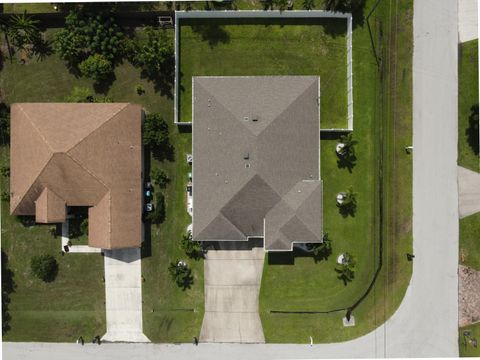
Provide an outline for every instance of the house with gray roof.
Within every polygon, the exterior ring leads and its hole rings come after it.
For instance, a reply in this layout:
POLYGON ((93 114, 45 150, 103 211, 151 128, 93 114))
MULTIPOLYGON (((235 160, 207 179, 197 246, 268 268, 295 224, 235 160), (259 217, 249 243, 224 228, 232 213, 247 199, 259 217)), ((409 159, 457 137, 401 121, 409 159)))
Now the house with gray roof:
POLYGON ((269 251, 291 251, 294 243, 317 243, 322 241, 322 182, 320 176, 320 123, 319 100, 320 78, 313 76, 260 76, 234 77, 193 77, 193 221, 192 238, 196 241, 244 241, 252 237, 263 237, 265 249, 269 251))

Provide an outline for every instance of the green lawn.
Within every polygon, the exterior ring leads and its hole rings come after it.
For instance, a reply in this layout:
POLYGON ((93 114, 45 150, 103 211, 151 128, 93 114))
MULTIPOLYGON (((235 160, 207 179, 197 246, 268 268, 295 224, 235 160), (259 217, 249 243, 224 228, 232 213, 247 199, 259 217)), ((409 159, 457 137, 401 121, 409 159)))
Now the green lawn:
MULTIPOLYGON (((102 336, 105 331, 105 317, 103 273, 103 258, 99 255, 70 254, 64 257, 60 257, 60 239, 54 239, 48 232, 49 226, 35 226, 28 229, 17 223, 14 217, 9 216, 8 208, 5 203, 2 208, 2 248, 10 258, 10 265, 15 275, 16 291, 11 297, 10 311, 12 328, 4 339, 10 341, 73 341, 81 332, 85 338, 98 334, 102 336), (28 272, 30 257, 41 252, 52 252, 60 263, 59 277, 52 284, 42 284, 32 279, 28 272)), ((153 341, 178 342, 191 340, 192 336, 198 336, 203 316, 203 261, 190 261, 195 279, 193 287, 184 292, 175 287, 167 272, 168 263, 184 258, 178 246, 178 241, 185 228, 191 221, 185 210, 184 200, 187 170, 185 155, 191 145, 191 134, 179 132, 173 124, 173 100, 154 91, 153 84, 140 77, 140 71, 126 61, 115 69, 116 79, 106 94, 116 102, 131 102, 141 104, 147 112, 160 112, 171 125, 171 141, 175 148, 175 161, 160 163, 153 160, 152 167, 164 167, 172 181, 165 191, 167 206, 166 222, 159 227, 153 227, 151 233, 151 251, 146 250, 142 261, 144 314, 144 332, 153 341), (142 84, 146 91, 144 95, 137 95, 135 89, 136 84, 142 84)), ((0 73, 0 89, 6 103, 23 102, 62 102, 75 85, 93 89, 92 81, 76 77, 70 73, 62 61, 54 54, 41 61, 33 59, 22 65, 16 59, 12 64, 7 58, 0 73)), ((2 161, 9 161, 4 147, 2 161)), ((51 36, 54 31, 49 31, 47 37, 51 36)), ((170 34, 173 42, 173 30, 170 34)))
POLYGON ((459 329, 459 347, 460 357, 480 357, 480 344, 478 344, 480 341, 480 323, 478 323, 473 325, 467 326, 459 329), (473 345, 468 343, 468 341, 464 341, 463 333, 466 329, 471 331, 471 337, 477 340, 477 348, 474 348, 473 345))
POLYGON ((472 112, 472 106, 477 106, 477 115, 478 113, 479 94, 478 90, 478 40, 473 40, 459 45, 459 106, 458 113, 459 117, 458 162, 459 165, 478 172, 480 171, 478 121, 477 119, 476 129, 473 129, 470 119, 472 112))
MULTIPOLYGON (((376 47, 382 50, 388 62, 384 65, 384 80, 381 81, 371 49, 367 26, 355 28, 353 35, 354 39, 353 57, 355 118, 363 120, 354 123, 354 136, 359 142, 357 149, 358 161, 351 174, 345 169, 339 169, 336 162, 335 147, 336 140, 321 139, 321 176, 324 182, 324 229, 332 240, 333 254, 328 260, 315 264, 312 258, 298 256, 294 258, 294 264, 272 264, 280 261, 277 256, 270 255, 271 263, 265 262, 260 298, 260 309, 265 335, 268 342, 301 343, 309 342, 310 335, 316 343, 344 341, 368 333, 391 316, 402 300, 411 276, 411 265, 406 258, 406 253, 411 251, 411 190, 412 158, 405 154, 404 146, 411 143, 411 97, 412 1, 399 3, 398 21, 389 23, 390 18, 381 15, 389 13, 390 8, 386 5, 377 9, 377 15, 382 17, 384 38, 376 47), (349 307, 364 294, 378 265, 380 236, 383 236, 383 265, 373 289, 365 299, 353 312, 357 325, 349 328, 343 328, 342 319, 347 311, 342 311, 325 314, 287 314, 269 313, 273 310, 290 311, 317 311, 322 312, 349 307), (335 194, 351 185, 358 194, 358 208, 355 218, 341 218, 335 205, 335 194), (354 280, 345 287, 334 272, 336 257, 345 250, 357 257, 357 269, 354 280), (378 168, 381 157, 384 164, 384 175, 382 183, 385 190, 382 200, 379 196, 380 181, 378 168), (379 222, 380 200, 384 207, 383 226, 381 232, 379 222)), ((372 18, 375 39, 379 39, 378 21, 372 18)), ((283 256, 283 261, 293 260, 291 256, 283 256)), ((367 9, 375 2, 368 1, 367 9)))
POLYGON ((346 20, 331 19, 311 20, 276 20, 272 19, 242 20, 207 20, 183 20, 180 29, 180 52, 181 92, 179 100, 179 121, 191 121, 192 76, 277 75, 318 75, 321 79, 321 128, 347 128, 347 78, 346 55, 346 20))
POLYGON ((3 4, 3 13, 22 13, 25 11, 28 13, 46 13, 55 12, 52 3, 11 3, 9 4, 3 4))
POLYGON ((459 220, 460 254, 460 263, 466 266, 468 266, 480 271, 480 240, 479 236, 480 232, 480 212, 459 220))

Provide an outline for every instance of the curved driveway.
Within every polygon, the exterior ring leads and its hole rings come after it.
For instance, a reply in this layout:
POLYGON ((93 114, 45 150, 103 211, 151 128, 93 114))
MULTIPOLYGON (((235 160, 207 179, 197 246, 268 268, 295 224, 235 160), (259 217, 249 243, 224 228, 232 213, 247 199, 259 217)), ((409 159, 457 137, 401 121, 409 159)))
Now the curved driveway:
POLYGON ((415 255, 412 280, 401 306, 389 321, 372 333, 346 343, 311 345, 239 344, 201 344, 197 347, 190 344, 177 345, 161 344, 116 344, 82 347, 75 344, 4 344, 5 359, 64 359, 67 353, 69 359, 99 358, 120 360, 125 359, 199 359, 226 358, 230 359, 305 358, 413 357, 458 357, 457 333, 458 329, 458 220, 457 155, 457 52, 458 37, 457 0, 415 0, 414 7, 413 107, 414 139, 413 192, 413 234, 415 255))

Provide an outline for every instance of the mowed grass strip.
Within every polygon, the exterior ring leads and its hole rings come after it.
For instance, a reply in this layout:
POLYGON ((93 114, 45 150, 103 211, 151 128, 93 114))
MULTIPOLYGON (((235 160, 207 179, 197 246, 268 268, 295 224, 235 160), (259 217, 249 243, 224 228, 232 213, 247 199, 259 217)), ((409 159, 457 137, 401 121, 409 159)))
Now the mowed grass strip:
POLYGON ((347 104, 346 19, 322 19, 318 20, 298 19, 275 20, 271 19, 244 20, 191 20, 180 21, 180 76, 179 121, 192 121, 192 76, 247 76, 270 75, 313 75, 320 76, 321 88, 321 128, 347 128, 347 104))
POLYGON ((479 94, 478 90, 479 86, 478 79, 478 39, 459 44, 459 83, 458 114, 459 118, 458 131, 458 164, 471 170, 480 172, 479 144, 478 125, 478 119, 476 129, 473 127, 470 119, 472 114, 472 107, 477 106, 477 113, 478 115, 479 94))

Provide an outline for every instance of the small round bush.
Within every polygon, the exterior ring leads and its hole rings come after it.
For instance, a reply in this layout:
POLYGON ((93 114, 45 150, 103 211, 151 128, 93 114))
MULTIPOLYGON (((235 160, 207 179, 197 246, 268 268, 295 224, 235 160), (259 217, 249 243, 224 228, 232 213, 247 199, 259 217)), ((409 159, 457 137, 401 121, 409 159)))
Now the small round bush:
POLYGON ((113 70, 112 63, 104 56, 99 54, 95 54, 90 56, 79 65, 79 69, 83 76, 90 78, 96 81, 101 81, 106 79, 112 74, 113 70))
POLYGON ((31 259, 31 269, 34 275, 45 282, 50 282, 54 281, 58 272, 58 265, 55 258, 51 255, 47 254, 43 254, 45 255, 36 256, 31 259))

